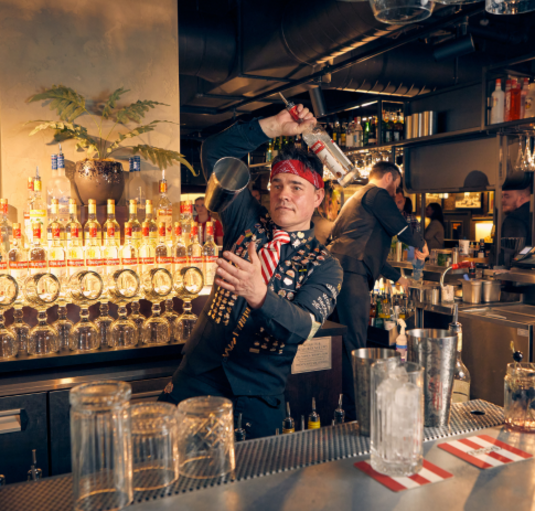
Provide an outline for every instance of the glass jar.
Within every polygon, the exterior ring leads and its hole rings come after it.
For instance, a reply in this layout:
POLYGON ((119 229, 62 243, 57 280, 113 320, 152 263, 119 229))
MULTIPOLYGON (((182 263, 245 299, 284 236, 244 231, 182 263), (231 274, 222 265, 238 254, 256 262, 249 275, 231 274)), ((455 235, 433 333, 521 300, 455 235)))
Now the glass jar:
POLYGON ((122 509, 133 501, 131 438, 131 430, 128 407, 132 387, 128 383, 113 381, 105 381, 79 385, 70 390, 70 400, 71 454, 73 478, 74 511, 83 511, 104 509, 112 511, 122 509))
POLYGON ((519 431, 526 432, 535 432, 535 364, 531 363, 518 363, 514 362, 507 365, 507 371, 504 380, 504 413, 506 426, 519 431))

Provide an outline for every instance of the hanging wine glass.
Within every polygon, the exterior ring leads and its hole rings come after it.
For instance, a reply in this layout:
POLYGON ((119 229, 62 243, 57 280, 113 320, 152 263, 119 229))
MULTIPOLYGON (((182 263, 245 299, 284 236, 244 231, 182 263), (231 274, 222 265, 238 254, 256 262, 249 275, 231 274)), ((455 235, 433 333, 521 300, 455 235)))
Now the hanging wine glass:
POLYGON ((531 135, 527 137, 526 145, 528 145, 530 158, 529 159, 529 171, 531 172, 535 172, 535 152, 532 148, 533 138, 531 135))
POLYGON ((184 343, 188 341, 191 335, 194 326, 198 318, 192 311, 192 300, 197 297, 204 287, 204 278, 202 273, 197 267, 185 267, 174 273, 174 287, 176 295, 183 300, 183 313, 175 320, 174 329, 174 337, 180 343, 184 343))
POLYGON ((519 141, 518 152, 514 169, 515 172, 522 172, 522 166, 524 157, 523 146, 523 137, 519 135, 518 139, 519 141))
POLYGON ((57 331, 47 321, 47 316, 46 311, 58 300, 61 289, 61 283, 55 275, 48 273, 38 273, 25 280, 23 289, 26 300, 28 304, 37 310, 37 317, 38 323, 35 327, 31 329, 27 350, 29 355, 43 355, 59 351, 59 340, 57 331))
POLYGON ((520 170, 524 172, 530 172, 531 170, 531 164, 532 158, 530 146, 530 139, 526 135, 525 140, 525 145, 523 153, 521 165, 520 170))
POLYGON ((141 339, 143 344, 164 344, 169 343, 171 336, 171 327, 168 321, 161 316, 161 310, 160 303, 168 297, 173 289, 173 280, 169 271, 163 268, 152 268, 144 273, 141 277, 141 281, 142 293, 146 299, 152 303, 152 313, 151 317, 147 318, 143 324, 141 334, 141 339))
POLYGON ((0 359, 6 359, 15 357, 19 350, 19 341, 13 333, 5 327, 4 312, 14 304, 19 292, 19 286, 14 278, 7 274, 0 274, 0 359))
POLYGON ((73 302, 80 307, 80 321, 76 323, 73 329, 69 345, 70 349, 74 351, 89 351, 98 349, 100 346, 100 338, 98 328, 93 322, 89 320, 89 313, 88 308, 98 301, 103 291, 104 285, 102 279, 98 273, 90 270, 85 270, 75 274, 69 279, 68 286, 69 293, 73 302))
POLYGON ((114 348, 119 348, 135 346, 138 344, 139 336, 139 330, 135 322, 127 318, 127 303, 131 302, 138 297, 140 286, 140 282, 137 273, 130 269, 117 270, 111 277, 109 284, 109 291, 112 302, 118 305, 118 319, 111 324, 109 331, 108 346, 114 348))

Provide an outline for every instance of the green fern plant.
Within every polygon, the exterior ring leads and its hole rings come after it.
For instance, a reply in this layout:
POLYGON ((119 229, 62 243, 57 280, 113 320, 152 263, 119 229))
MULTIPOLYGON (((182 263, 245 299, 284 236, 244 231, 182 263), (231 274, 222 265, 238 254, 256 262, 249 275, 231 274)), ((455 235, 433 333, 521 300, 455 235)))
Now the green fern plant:
POLYGON ((71 88, 61 85, 54 85, 50 88, 27 99, 29 103, 40 101, 48 102, 50 110, 55 110, 60 121, 40 120, 28 121, 25 125, 38 123, 28 135, 32 136, 44 130, 54 130, 54 139, 58 142, 70 139, 77 140, 76 149, 82 151, 86 151, 86 156, 101 159, 110 158, 115 151, 124 148, 130 148, 134 154, 139 154, 159 167, 161 170, 175 163, 180 163, 186 166, 194 176, 198 176, 192 166, 183 155, 175 151, 160 148, 145 144, 133 145, 122 145, 125 141, 153 131, 162 123, 168 123, 177 124, 171 121, 161 120, 155 120, 147 124, 141 124, 146 114, 152 109, 159 106, 170 106, 163 103, 147 100, 139 100, 127 106, 118 107, 120 97, 130 91, 122 87, 116 90, 104 101, 96 105, 95 109, 91 112, 86 105, 86 99, 71 88), (88 129, 74 122, 80 117, 85 115, 90 116, 96 128, 97 136, 89 134, 88 129), (103 123, 106 119, 114 121, 113 126, 105 136, 103 132, 103 123), (133 130, 126 126, 131 123, 139 124, 133 130), (127 129, 129 131, 118 131, 118 127, 127 129))

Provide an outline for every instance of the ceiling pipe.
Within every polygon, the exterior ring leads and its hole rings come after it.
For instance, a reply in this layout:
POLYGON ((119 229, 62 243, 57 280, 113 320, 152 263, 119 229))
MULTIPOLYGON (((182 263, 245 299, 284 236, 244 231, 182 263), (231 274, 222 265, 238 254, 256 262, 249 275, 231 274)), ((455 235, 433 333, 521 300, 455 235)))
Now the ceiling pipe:
POLYGON ((310 99, 312 104, 312 108, 315 118, 323 117, 327 113, 327 109, 323 92, 320 86, 316 86, 309 90, 310 99))

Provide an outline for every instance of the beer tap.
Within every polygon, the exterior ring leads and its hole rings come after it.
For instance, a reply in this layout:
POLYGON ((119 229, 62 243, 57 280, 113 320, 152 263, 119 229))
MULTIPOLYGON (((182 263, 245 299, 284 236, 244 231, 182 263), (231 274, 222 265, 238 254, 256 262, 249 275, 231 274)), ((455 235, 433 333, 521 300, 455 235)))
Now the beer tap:
POLYGON ((27 476, 27 481, 36 481, 42 478, 42 471, 40 468, 36 468, 37 463, 36 460, 36 451, 34 448, 32 451, 32 464, 27 476))

